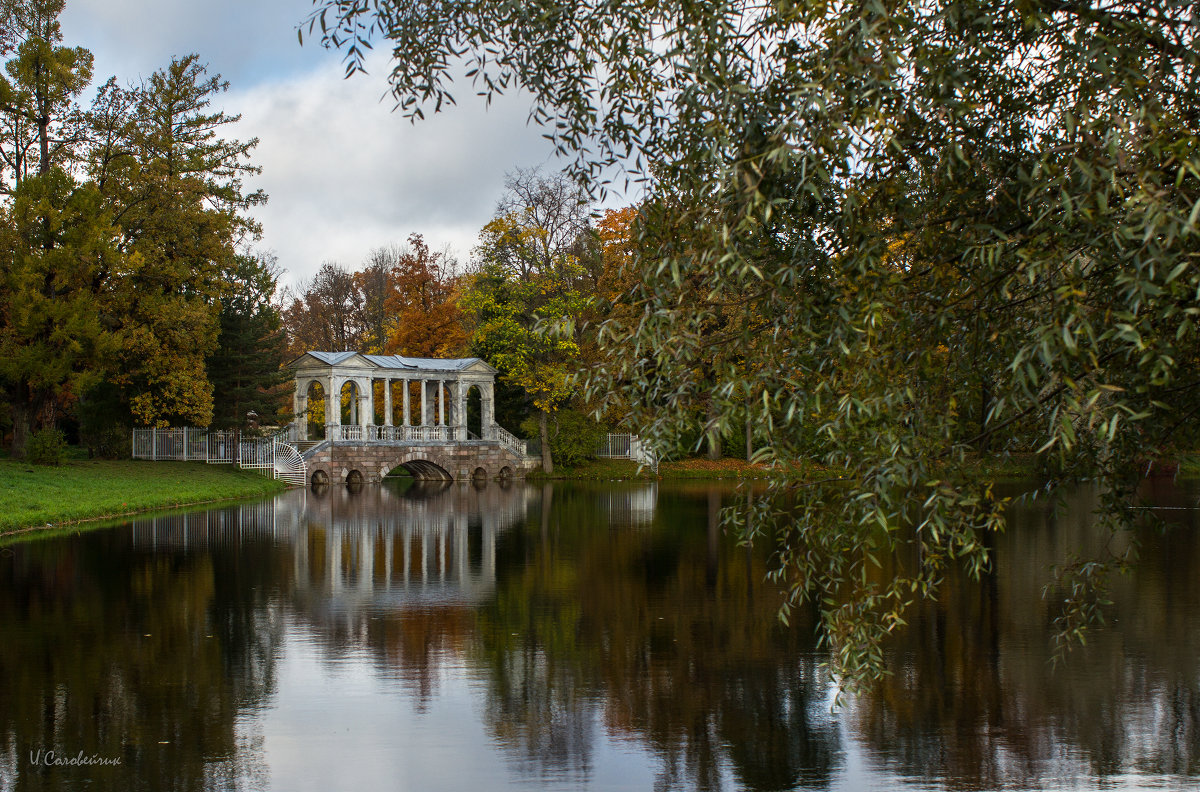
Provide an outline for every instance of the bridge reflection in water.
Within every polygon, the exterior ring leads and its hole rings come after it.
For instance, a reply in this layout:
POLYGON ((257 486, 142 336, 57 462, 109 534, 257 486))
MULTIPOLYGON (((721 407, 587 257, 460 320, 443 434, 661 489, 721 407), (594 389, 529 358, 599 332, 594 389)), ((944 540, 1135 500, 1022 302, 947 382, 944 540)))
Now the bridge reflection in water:
MULTIPOLYGON (((527 517, 533 500, 549 505, 549 495, 540 488, 519 483, 416 482, 406 489, 392 486, 373 486, 351 490, 341 486, 294 490, 272 499, 197 512, 146 517, 131 522, 133 546, 156 550, 220 547, 258 540, 290 548, 293 594, 311 608, 321 600, 333 611, 388 610, 409 604, 472 605, 486 599, 495 589, 497 538, 527 517)), ((595 513, 608 515, 612 527, 646 527, 652 522, 657 500, 657 483, 649 483, 618 491, 595 492, 595 513)))

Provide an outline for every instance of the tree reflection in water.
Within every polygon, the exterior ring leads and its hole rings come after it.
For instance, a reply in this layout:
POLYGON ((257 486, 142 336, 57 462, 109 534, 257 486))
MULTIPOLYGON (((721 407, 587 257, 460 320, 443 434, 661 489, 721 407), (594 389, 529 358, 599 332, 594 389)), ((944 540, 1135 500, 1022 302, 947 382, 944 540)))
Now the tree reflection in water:
MULTIPOLYGON (((1051 565, 1069 562, 1072 552, 1097 553, 1099 537, 1090 530, 1096 493, 1083 489, 1072 494, 1067 515, 1056 518, 1046 502, 1020 502, 1011 509, 1008 532, 996 538, 994 571, 978 584, 957 577, 949 582, 941 601, 922 603, 888 655, 892 677, 852 707, 855 724, 876 757, 897 768, 902 775, 980 786, 1040 787, 1051 780, 1069 785, 1137 772, 1158 776, 1196 776, 1200 771, 1200 703, 1197 659, 1200 655, 1200 580, 1192 572, 1200 558, 1194 497, 1176 501, 1188 509, 1152 511, 1168 521, 1161 531, 1149 527, 1138 534, 1141 559, 1130 577, 1114 580, 1108 628, 1096 631, 1085 650, 1077 650, 1058 669, 1051 664, 1055 592, 1042 596, 1051 565)), ((1158 502, 1171 506, 1168 493, 1159 493, 1158 502)))
MULTIPOLYGON (((253 735, 238 734, 234 724, 238 714, 264 705, 272 693, 274 657, 281 642, 279 588, 286 585, 286 569, 268 539, 237 531, 243 506, 211 511, 207 524, 232 527, 232 532, 213 530, 212 540, 232 539, 238 551, 189 554, 180 546, 144 547, 127 528, 19 544, 5 549, 0 575, 0 727, 6 756, 5 790, 61 790, 89 783, 112 790, 234 788, 265 773, 253 735), (32 767, 29 753, 55 751, 59 757, 93 756, 121 762, 109 767, 32 767)), ((179 517, 180 531, 188 531, 188 519, 179 517)))
POLYGON ((720 789, 721 767, 728 763, 741 785, 756 789, 789 789, 799 783, 819 787, 828 777, 837 752, 836 731, 821 714, 825 693, 811 648, 811 623, 789 631, 777 622, 780 599, 762 582, 766 568, 764 554, 740 549, 712 531, 720 499, 660 498, 656 525, 597 527, 597 496, 609 493, 581 486, 557 491, 545 486, 540 494, 543 507, 554 497, 553 508, 529 509, 542 517, 505 536, 498 550, 498 594, 478 612, 479 656, 489 679, 488 719, 502 741, 537 770, 587 767, 591 714, 602 713, 604 725, 613 732, 648 744, 661 757, 660 787, 720 789))
POLYGON ((883 790, 906 778, 918 787, 1027 787, 1087 785, 1136 772, 1179 782, 1200 774, 1196 659, 1200 654, 1200 583, 1193 574, 1199 551, 1195 511, 1161 512, 1185 522, 1162 533, 1146 531, 1136 572, 1115 584, 1110 626, 1056 672, 1049 667, 1052 604, 1040 596, 1052 565, 1089 540, 1091 495, 1077 492, 1068 516, 1053 521, 1038 502, 1014 508, 1009 532, 996 538, 994 572, 980 582, 949 580, 940 602, 922 604, 889 650, 890 679, 867 695, 833 712, 809 613, 795 613, 791 629, 778 622, 779 595, 766 583, 767 549, 740 547, 720 530, 717 512, 747 495, 699 484, 489 485, 293 492, 274 501, 143 520, 119 528, 10 546, 0 558, 0 771, 6 790, 49 790, 84 785, 128 789, 221 789, 270 785, 266 708, 279 705, 281 657, 311 653, 328 668, 347 661, 393 686, 418 718, 430 717, 451 680, 467 679, 491 743, 452 743, 469 752, 498 746, 518 784, 557 786, 590 783, 613 756, 600 747, 615 741, 647 752, 659 789, 815 789, 861 782, 883 790), (30 748, 122 758, 118 768, 32 768, 25 754, 30 748))

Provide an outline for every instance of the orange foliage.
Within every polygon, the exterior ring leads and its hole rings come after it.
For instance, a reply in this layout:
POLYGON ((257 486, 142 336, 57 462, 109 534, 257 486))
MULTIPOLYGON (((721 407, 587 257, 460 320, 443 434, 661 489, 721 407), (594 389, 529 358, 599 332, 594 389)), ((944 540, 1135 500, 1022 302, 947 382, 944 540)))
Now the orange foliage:
POLYGON ((400 254, 389 271, 386 305, 389 321, 385 353, 417 357, 453 357, 461 354, 466 340, 461 313, 456 304, 455 297, 459 279, 454 270, 454 262, 443 253, 432 253, 420 234, 413 234, 408 239, 409 249, 400 254))

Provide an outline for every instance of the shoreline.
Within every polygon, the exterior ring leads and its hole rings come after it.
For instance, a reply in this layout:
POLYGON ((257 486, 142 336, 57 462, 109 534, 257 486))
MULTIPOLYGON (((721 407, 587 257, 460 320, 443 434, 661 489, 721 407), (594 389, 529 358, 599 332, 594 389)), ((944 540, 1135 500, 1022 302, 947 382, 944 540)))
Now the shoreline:
POLYGON ((48 532, 97 527, 104 523, 141 514, 273 495, 288 489, 284 483, 253 472, 195 462, 163 462, 91 460, 69 461, 58 467, 38 466, 12 460, 0 460, 0 543, 33 538, 48 532))

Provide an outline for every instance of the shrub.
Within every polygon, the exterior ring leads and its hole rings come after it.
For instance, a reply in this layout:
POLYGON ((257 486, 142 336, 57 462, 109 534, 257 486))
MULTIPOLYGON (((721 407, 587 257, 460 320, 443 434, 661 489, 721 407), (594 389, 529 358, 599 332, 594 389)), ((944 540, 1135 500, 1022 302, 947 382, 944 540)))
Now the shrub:
POLYGON ((81 438, 87 447, 89 457, 103 459, 129 459, 132 453, 130 428, 126 426, 111 426, 101 429, 93 429, 85 433, 81 432, 81 438))
MULTIPOLYGON (((608 431, 606 426, 575 410, 569 409, 561 409, 550 415, 548 430, 550 447, 556 464, 575 466, 595 457, 596 450, 608 431)), ((528 435, 537 438, 539 433, 537 417, 532 417, 522 423, 522 428, 528 435)))
POLYGON ((64 433, 56 428, 46 427, 34 433, 26 443, 26 459, 35 464, 56 466, 61 465, 66 448, 66 443, 64 433))

